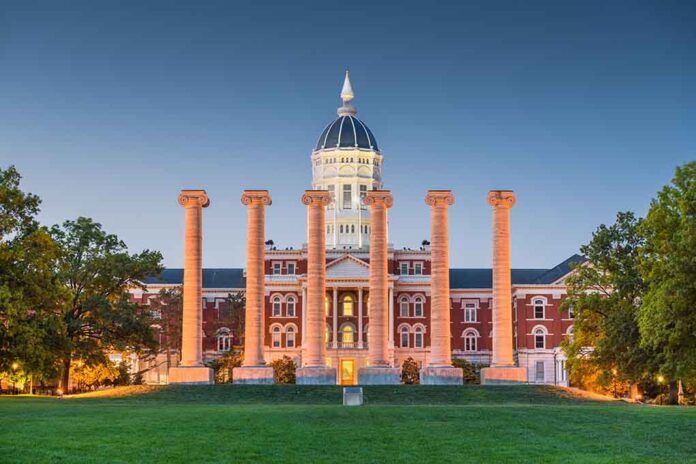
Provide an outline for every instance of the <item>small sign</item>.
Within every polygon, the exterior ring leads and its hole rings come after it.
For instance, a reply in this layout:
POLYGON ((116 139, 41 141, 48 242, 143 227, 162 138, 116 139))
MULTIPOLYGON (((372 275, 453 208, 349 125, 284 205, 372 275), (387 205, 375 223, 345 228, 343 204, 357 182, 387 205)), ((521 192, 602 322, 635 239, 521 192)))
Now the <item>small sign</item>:
POLYGON ((362 387, 343 387, 343 406, 358 406, 363 405, 363 391, 362 387))

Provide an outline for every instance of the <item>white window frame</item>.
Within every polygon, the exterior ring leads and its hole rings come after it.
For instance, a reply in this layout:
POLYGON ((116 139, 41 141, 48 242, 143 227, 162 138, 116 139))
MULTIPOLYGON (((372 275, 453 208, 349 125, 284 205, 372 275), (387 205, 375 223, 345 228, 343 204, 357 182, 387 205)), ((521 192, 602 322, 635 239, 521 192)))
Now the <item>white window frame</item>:
POLYGON ((289 317, 295 317, 296 315, 296 300, 294 296, 291 296, 287 298, 286 303, 286 316, 289 317))
POLYGON ((407 326, 403 326, 399 328, 399 335, 400 347, 403 348, 409 348, 410 346, 410 331, 408 327, 407 326))
POLYGON ((545 298, 539 297, 534 297, 532 300, 533 315, 533 319, 538 320, 546 320, 546 310, 547 302, 545 298), (541 306, 542 317, 537 317, 537 308, 541 306))
POLYGON ((409 273, 409 266, 408 262, 401 262, 400 265, 400 274, 403 275, 408 275, 409 273))
POLYGON ((420 349, 424 349, 425 341, 424 337, 425 333, 425 328, 421 325, 416 325, 414 328, 414 348, 420 349))
POLYGON ((295 326, 291 324, 290 324, 285 327, 286 341, 286 347, 289 348, 295 348, 296 346, 296 336, 297 330, 295 326))
POLYGON ((544 326, 538 325, 533 328, 532 331, 534 347, 535 350, 541 350, 546 349, 546 339, 549 334, 548 331, 544 326), (543 343, 542 347, 537 347, 537 337, 542 337, 543 343))
POLYGON ((464 352, 474 352, 478 351, 478 339, 481 335, 474 329, 469 328, 465 330, 462 335, 464 339, 464 352))
POLYGON ((279 296, 274 296, 272 300, 272 317, 282 317, 282 298, 279 296), (277 307, 277 311, 276 313, 276 309, 277 307))
POLYGON ((286 264, 287 274, 290 275, 296 275, 296 269, 297 267, 295 262, 293 261, 291 262, 287 262, 286 264), (292 268, 292 273, 291 271, 292 268))
POLYGON ((271 338, 271 344, 272 348, 282 348, 282 327, 278 325, 274 325, 270 328, 272 337, 271 338))
POLYGON ((399 300, 399 316, 402 317, 410 317, 410 304, 408 299, 406 296, 402 296, 399 300))
POLYGON ((282 262, 278 261, 274 261, 273 263, 272 261, 272 275, 278 275, 282 274, 282 262))
POLYGON ((414 262, 413 265, 414 271, 414 275, 423 275, 423 273, 424 267, 423 262, 414 262))
POLYGON ((464 322, 469 323, 473 323, 477 322, 477 307, 475 303, 467 302, 469 303, 464 303, 464 322))
POLYGON ((421 296, 416 296, 414 299, 414 317, 424 317, 424 313, 425 299, 421 296), (418 309, 420 306, 420 310, 418 309))
POLYGON ((545 381, 545 363, 543 360, 539 361, 539 360, 535 362, 535 383, 544 383, 545 381))

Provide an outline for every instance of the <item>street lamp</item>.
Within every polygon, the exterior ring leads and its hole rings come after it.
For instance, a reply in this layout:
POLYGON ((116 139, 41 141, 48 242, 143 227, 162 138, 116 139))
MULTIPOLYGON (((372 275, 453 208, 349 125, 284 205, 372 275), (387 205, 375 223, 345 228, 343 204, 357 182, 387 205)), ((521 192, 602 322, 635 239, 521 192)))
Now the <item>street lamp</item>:
POLYGON ((12 390, 13 394, 16 394, 16 372, 19 367, 19 365, 17 362, 13 362, 11 366, 12 370, 13 370, 12 385, 12 390))

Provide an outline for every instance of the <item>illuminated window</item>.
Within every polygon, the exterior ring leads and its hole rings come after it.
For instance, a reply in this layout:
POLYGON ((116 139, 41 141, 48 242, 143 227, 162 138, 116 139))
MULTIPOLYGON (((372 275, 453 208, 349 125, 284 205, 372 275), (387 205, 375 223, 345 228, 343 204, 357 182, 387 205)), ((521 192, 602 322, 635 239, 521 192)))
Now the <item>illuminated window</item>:
POLYGON ((465 306, 465 322, 472 322, 470 323, 476 322, 477 318, 476 309, 476 305, 472 303, 466 303, 465 306))
POLYGON ((273 300, 272 312, 272 316, 276 317, 280 317, 281 315, 281 301, 280 297, 276 296, 273 300))
POLYGON ((328 296, 326 296, 325 299, 325 315, 328 316, 330 315, 330 302, 328 296))
POLYGON ((286 315, 289 317, 295 317, 296 303, 294 297, 289 297, 287 302, 286 305, 286 315))
POLYGON ((416 297, 414 305, 414 317, 423 317, 424 311, 423 306, 424 308, 424 303, 422 298, 420 297, 416 297))
POLYGON ((406 297, 402 297, 400 301, 400 316, 403 317, 409 317, 409 303, 407 298, 406 297))
POLYGON ((341 341, 343 345, 347 347, 351 346, 354 342, 354 330, 351 324, 345 324, 341 329, 341 341))
POLYGON ((400 346, 403 348, 408 348, 409 346, 409 331, 408 327, 405 326, 400 329, 400 342, 401 342, 400 346))
POLYGON ((281 346, 281 328, 277 326, 275 326, 272 330, 272 347, 275 348, 280 348, 281 346))
POLYGON ((535 299, 533 303, 534 307, 534 319, 545 319, 545 307, 544 300, 540 299, 535 299))
POLYGON ((343 299, 342 305, 343 309, 343 316, 353 316, 354 312, 354 308, 353 299, 350 295, 346 295, 343 299))

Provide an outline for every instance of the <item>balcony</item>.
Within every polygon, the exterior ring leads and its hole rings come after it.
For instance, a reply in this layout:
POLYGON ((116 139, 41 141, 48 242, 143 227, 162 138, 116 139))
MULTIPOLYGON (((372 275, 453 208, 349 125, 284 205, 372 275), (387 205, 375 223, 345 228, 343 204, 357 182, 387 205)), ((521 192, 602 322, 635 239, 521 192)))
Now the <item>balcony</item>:
POLYGON ((364 341, 362 344, 362 347, 360 347, 358 342, 344 342, 340 341, 336 343, 336 347, 335 348, 333 342, 326 343, 326 349, 355 349, 366 350, 368 347, 367 342, 364 341))

